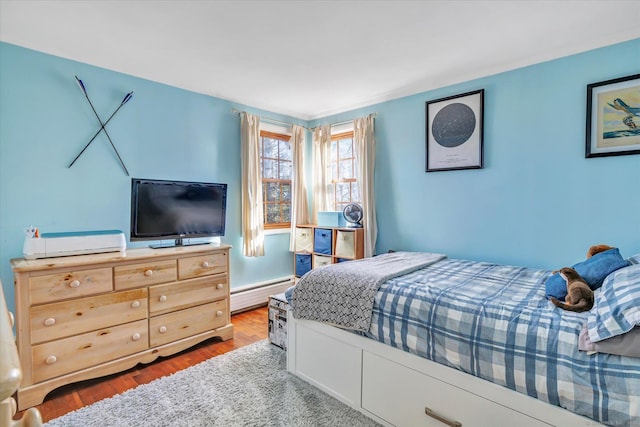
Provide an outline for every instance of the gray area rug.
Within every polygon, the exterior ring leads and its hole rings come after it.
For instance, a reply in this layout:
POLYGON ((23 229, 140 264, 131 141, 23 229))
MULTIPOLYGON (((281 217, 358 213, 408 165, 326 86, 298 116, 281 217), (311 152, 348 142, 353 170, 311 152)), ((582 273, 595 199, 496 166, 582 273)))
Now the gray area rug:
POLYGON ((352 426, 377 426, 377 423, 286 371, 286 352, 270 344, 264 340, 208 360, 169 376, 161 378, 72 412, 46 423, 45 427, 76 427, 185 426, 352 426))

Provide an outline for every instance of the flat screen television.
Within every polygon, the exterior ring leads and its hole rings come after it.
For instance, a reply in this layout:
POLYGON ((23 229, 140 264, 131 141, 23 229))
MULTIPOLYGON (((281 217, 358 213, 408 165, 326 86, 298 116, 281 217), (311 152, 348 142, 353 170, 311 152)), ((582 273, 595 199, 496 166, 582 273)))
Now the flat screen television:
POLYGON ((133 178, 131 189, 131 222, 130 241, 175 239, 174 243, 153 245, 151 247, 157 247, 178 246, 190 244, 203 244, 199 242, 194 243, 184 242, 183 239, 202 237, 225 236, 227 184, 198 182, 159 180, 133 178))

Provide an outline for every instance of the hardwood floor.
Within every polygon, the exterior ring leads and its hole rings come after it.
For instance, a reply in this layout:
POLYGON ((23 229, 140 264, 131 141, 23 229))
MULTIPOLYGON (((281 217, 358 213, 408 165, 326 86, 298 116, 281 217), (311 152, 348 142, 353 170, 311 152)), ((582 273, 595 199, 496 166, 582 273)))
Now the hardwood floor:
MULTIPOLYGON (((144 365, 139 365, 126 371, 108 376, 67 385, 59 388, 49 393, 42 404, 36 406, 40 411, 44 422, 60 416, 77 409, 123 392, 139 385, 148 383, 156 379, 176 372, 208 359, 242 347, 267 338, 268 334, 268 310, 267 305, 247 311, 232 315, 231 319, 234 326, 234 338, 223 343, 217 338, 213 338, 175 355, 160 358, 151 363, 144 365)), ((15 418, 21 417, 23 412, 19 412, 15 418)))

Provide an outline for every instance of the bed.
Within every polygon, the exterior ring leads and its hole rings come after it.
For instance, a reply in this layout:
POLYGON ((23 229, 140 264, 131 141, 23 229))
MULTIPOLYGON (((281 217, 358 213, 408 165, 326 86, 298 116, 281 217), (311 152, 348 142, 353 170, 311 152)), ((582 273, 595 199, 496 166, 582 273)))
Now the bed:
POLYGON ((640 357, 579 350, 580 336, 587 332, 602 343, 638 332, 640 321, 640 265, 628 263, 607 275, 596 292, 596 306, 589 312, 577 313, 561 310, 548 302, 545 285, 552 275, 552 271, 449 258, 438 254, 425 254, 407 263, 406 257, 415 253, 395 253, 311 270, 286 295, 292 307, 288 315, 288 370, 385 425, 517 426, 640 426, 640 357), (402 260, 399 267, 392 267, 397 259, 402 260), (628 317, 615 319, 621 312, 628 317))

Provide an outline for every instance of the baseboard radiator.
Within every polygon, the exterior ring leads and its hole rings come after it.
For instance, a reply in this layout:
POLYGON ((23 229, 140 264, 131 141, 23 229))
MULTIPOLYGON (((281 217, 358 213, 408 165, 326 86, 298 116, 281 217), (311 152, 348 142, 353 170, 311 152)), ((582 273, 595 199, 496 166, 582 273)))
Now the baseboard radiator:
POLYGON ((234 313, 250 309, 261 305, 265 305, 268 301, 269 296, 283 292, 290 287, 294 285, 294 275, 281 278, 247 285, 231 289, 231 296, 230 301, 231 309, 231 313, 234 313))

